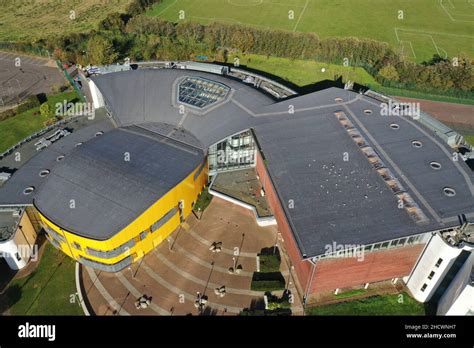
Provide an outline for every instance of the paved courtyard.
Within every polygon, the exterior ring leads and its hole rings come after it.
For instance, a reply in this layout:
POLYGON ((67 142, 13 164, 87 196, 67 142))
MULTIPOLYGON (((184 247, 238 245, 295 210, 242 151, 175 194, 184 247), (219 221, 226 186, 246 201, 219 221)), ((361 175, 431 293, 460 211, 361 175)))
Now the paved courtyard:
MULTIPOLYGON (((164 242, 138 262, 116 274, 106 273, 83 267, 82 273, 85 297, 96 315, 197 315, 201 314, 214 315, 237 315, 243 310, 263 301, 264 292, 250 290, 252 275, 257 268, 257 255, 262 248, 274 246, 278 236, 277 227, 258 227, 252 212, 215 197, 200 219, 193 215, 164 242), (149 307, 144 309, 136 309, 135 301, 144 295, 151 299, 149 307), (198 293, 208 298, 206 305, 201 311, 194 306, 198 293), (214 242, 221 242, 221 252, 215 253, 209 250, 214 242), (228 268, 241 265, 242 271, 238 274, 229 274, 228 268), (225 286, 226 294, 222 297, 215 294, 215 289, 225 286), (235 250, 241 251, 235 256, 235 250)), ((296 293, 286 264, 282 256, 281 270, 291 292, 296 293)), ((293 311, 297 314, 300 310, 300 304, 295 300, 293 311)), ((282 291, 272 293, 281 297, 282 291)))
POLYGON ((8 52, 0 52, 0 111, 6 106, 15 104, 31 95, 42 93, 48 94, 52 92, 52 87, 55 85, 61 86, 67 84, 67 81, 62 73, 58 68, 53 60, 29 56, 8 52), (20 66, 14 65, 19 62, 20 66))

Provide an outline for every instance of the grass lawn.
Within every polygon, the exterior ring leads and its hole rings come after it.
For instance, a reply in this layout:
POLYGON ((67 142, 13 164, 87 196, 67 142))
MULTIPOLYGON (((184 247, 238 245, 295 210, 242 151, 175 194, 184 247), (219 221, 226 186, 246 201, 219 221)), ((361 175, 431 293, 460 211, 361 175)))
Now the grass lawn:
POLYGON ((280 268, 280 260, 279 255, 275 254, 270 254, 268 255, 259 255, 260 265, 260 272, 279 272, 280 268))
POLYGON ((453 103, 469 105, 474 105, 474 99, 458 98, 453 96, 432 94, 428 93, 409 90, 404 89, 387 87, 381 86, 378 84, 376 85, 370 85, 371 89, 388 95, 395 96, 406 97, 410 98, 431 100, 436 101, 453 103))
MULTIPOLYGON (((275 75, 300 87, 324 80, 333 80, 337 76, 342 76, 344 82, 351 81, 364 85, 380 86, 365 69, 358 67, 346 67, 339 65, 322 63, 312 60, 292 60, 287 58, 271 57, 268 58, 262 55, 247 54, 239 56, 240 64, 251 68, 275 75)), ((229 62, 234 62, 234 56, 229 55, 229 62)))
POLYGON ((403 293, 401 294, 375 296, 357 300, 309 308, 305 311, 309 315, 366 315, 370 316, 381 315, 424 315, 426 314, 424 305, 416 301, 407 294, 403 293))
POLYGON ((70 303, 70 296, 76 293, 75 276, 75 262, 63 253, 57 250, 48 242, 46 242, 45 250, 39 261, 40 263, 35 271, 26 277, 12 281, 5 291, 3 300, 9 308, 10 314, 17 315, 84 315, 76 297, 76 303, 70 303))
MULTIPOLYGON (((42 117, 39 112, 39 106, 0 122, 0 134, 2 135, 0 138, 0 153, 3 152, 18 142, 44 127, 44 123, 49 117, 42 117)), ((65 92, 52 96, 48 96, 48 103, 53 111, 54 112, 56 102, 72 101, 79 98, 76 92, 65 92)))
POLYGON ((465 135, 462 137, 464 137, 466 141, 470 143, 470 144, 474 146, 474 135, 465 135))
MULTIPOLYGON (((300 87, 328 79, 333 81, 336 76, 342 76, 345 83, 349 80, 369 87, 372 89, 388 95, 414 98, 471 105, 474 105, 474 99, 458 98, 449 96, 429 94, 427 93, 396 88, 390 88, 381 86, 366 70, 360 67, 346 67, 339 65, 322 63, 312 60, 292 60, 287 58, 271 57, 260 55, 251 54, 239 55, 240 65, 275 75, 300 87)), ((234 56, 230 55, 228 61, 233 62, 234 56)))
POLYGON ((421 62, 429 59, 437 53, 454 57, 463 52, 474 58, 474 47, 472 43, 474 23, 472 19, 472 4, 465 0, 436 1, 430 0, 286 0, 172 0, 165 0, 153 7, 146 13, 151 16, 158 16, 176 23, 182 10, 186 20, 195 21, 205 24, 217 21, 229 23, 238 23, 257 27, 316 33, 320 38, 353 36, 387 42, 395 49, 410 59, 421 62), (399 18, 399 11, 403 11, 403 18, 399 18), (289 17, 289 11, 293 11, 294 17, 289 17))
POLYGON ((338 299, 348 298, 359 295, 363 294, 367 291, 364 289, 355 289, 353 290, 345 291, 333 296, 338 299))
POLYGON ((13 41, 30 40, 54 34, 64 34, 72 32, 76 32, 87 31, 91 29, 96 29, 98 22, 106 17, 108 13, 115 12, 123 12, 132 0, 116 0, 110 1, 94 0, 90 0, 32 1, 3 0, 1 5, 0 18, 0 41, 13 41), (71 14, 75 15, 71 20, 71 14))

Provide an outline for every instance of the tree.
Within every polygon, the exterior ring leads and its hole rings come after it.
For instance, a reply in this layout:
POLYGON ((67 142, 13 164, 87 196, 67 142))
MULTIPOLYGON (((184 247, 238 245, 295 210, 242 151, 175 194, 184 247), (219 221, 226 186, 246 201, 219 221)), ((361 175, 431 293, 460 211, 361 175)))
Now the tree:
POLYGON ((111 64, 117 59, 118 55, 114 50, 112 42, 107 39, 100 36, 96 35, 89 40, 87 47, 87 51, 88 59, 90 64, 98 64, 96 65, 111 64))
POLYGON ((51 115, 51 108, 49 104, 45 102, 46 103, 41 104, 40 108, 40 112, 41 116, 46 117, 50 117, 51 115))
POLYGON ((391 81, 399 81, 399 75, 395 67, 390 64, 388 64, 380 69, 378 73, 378 76, 386 80, 391 81))

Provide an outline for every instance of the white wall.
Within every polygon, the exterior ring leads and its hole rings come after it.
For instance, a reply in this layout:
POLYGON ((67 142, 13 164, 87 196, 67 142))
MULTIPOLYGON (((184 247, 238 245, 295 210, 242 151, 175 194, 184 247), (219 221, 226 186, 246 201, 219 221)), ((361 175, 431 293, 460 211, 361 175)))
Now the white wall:
POLYGON ((94 82, 95 81, 93 81, 89 79, 88 81, 89 87, 91 94, 93 100, 92 101, 95 109, 105 106, 104 100, 102 95, 100 91, 94 82))
POLYGON ((19 250, 16 244, 13 240, 10 240, 0 244, 0 253, 2 257, 4 257, 7 263, 11 269, 16 270, 21 269, 27 265, 28 259, 24 259, 22 254, 20 256, 21 260, 16 259, 16 255, 19 251, 19 250))
POLYGON ((474 287, 471 283, 471 274, 474 263, 474 252, 470 255, 441 298, 438 304, 437 313, 439 315, 465 315, 470 311, 474 311, 474 287))
POLYGON ((462 249, 450 246, 437 234, 431 238, 408 280, 407 286, 415 299, 421 302, 428 302, 449 269, 457 257, 461 252, 462 249), (437 262, 441 257, 443 260, 439 267, 435 266, 437 262), (436 272, 432 279, 428 279, 428 277, 432 271, 436 272), (427 286, 423 292, 421 289, 425 283, 427 286))

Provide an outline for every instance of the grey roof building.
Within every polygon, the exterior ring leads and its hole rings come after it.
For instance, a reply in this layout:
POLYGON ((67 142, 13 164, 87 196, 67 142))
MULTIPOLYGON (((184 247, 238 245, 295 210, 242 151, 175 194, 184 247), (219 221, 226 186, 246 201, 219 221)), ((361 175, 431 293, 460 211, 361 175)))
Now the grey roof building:
POLYGON ((40 211, 66 228, 78 234, 101 240, 109 238, 133 220, 138 214, 182 179, 203 160, 210 146, 229 136, 249 129, 253 131, 266 162, 266 166, 302 256, 307 258, 324 253, 325 246, 334 242, 345 244, 369 244, 459 225, 459 214, 474 219, 474 174, 462 160, 453 161, 451 148, 429 129, 410 117, 381 116, 380 101, 343 89, 333 88, 277 102, 249 85, 223 76, 185 70, 167 69, 141 69, 94 77, 93 81, 100 91, 113 119, 84 129, 43 151, 22 166, 0 190, 0 204, 26 204, 34 201, 40 211), (64 207, 72 196, 84 202, 74 214, 64 207), (52 171, 46 178, 38 178, 38 171, 45 166, 52 171), (23 194, 24 187, 35 186, 35 191, 27 196, 23 194), (123 152, 129 152, 133 160, 123 163, 123 152), (58 164, 56 157, 64 153, 65 159, 58 164), (105 134, 94 137, 99 128, 105 134), (291 200, 294 206, 291 210, 286 203, 291 200), (80 141, 82 146, 73 146, 80 141))

